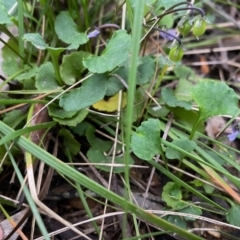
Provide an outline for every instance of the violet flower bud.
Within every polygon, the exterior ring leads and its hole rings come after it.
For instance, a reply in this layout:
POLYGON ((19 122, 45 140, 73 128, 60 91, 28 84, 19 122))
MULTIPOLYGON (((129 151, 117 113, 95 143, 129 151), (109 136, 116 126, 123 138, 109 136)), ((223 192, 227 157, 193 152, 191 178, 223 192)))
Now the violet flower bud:
POLYGON ((165 39, 170 40, 168 41, 172 41, 176 38, 172 37, 174 36, 178 37, 175 35, 177 34, 175 30, 173 29, 169 29, 171 30, 166 30, 166 33, 162 32, 160 32, 160 36, 164 38, 165 39))
POLYGON ((93 38, 99 35, 100 33, 101 32, 97 29, 96 29, 92 31, 87 34, 88 39, 89 38, 93 38))
POLYGON ((238 134, 239 134, 239 130, 236 130, 231 133, 232 134, 227 135, 227 136, 230 142, 231 140, 231 142, 234 141, 236 139, 238 134))

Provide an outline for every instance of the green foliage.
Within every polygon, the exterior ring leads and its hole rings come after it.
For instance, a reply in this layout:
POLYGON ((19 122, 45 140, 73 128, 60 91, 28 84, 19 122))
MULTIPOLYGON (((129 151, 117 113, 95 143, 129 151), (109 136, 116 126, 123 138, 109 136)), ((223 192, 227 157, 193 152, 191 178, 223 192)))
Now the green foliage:
POLYGON ((164 218, 171 223, 184 229, 188 228, 187 227, 187 225, 185 221, 179 216, 174 216, 175 215, 171 216, 168 216, 164 218))
POLYGON ((26 41, 31 42, 32 45, 38 49, 44 50, 45 49, 46 49, 49 45, 45 43, 44 39, 42 37, 39 33, 27 33, 29 34, 24 34, 24 38, 22 38, 26 41))
POLYGON ((24 73, 19 74, 16 78, 16 80, 23 82, 25 81, 23 80, 27 80, 32 78, 36 76, 38 72, 39 68, 35 65, 32 65, 32 69, 31 67, 28 71, 27 69, 24 73))
POLYGON ((54 68, 51 62, 47 62, 43 64, 42 64, 38 71, 37 75, 36 76, 36 81, 35 85, 38 90, 53 90, 59 87, 56 80, 54 68))
POLYGON ((13 111, 6 113, 2 121, 9 126, 14 127, 15 127, 25 118, 25 114, 20 110, 13 110, 13 111))
POLYGON ((150 160, 151 159, 156 155, 161 153, 160 148, 161 141, 160 136, 161 122, 157 119, 152 119, 150 118, 146 121, 142 122, 141 126, 137 128, 136 132, 134 132, 131 139, 131 143, 132 149, 135 155, 142 159, 146 160, 150 160))
MULTIPOLYGON (((191 152, 195 149, 196 145, 196 143, 194 141, 186 139, 177 139, 172 142, 172 143, 183 150, 188 151, 186 152, 191 152)), ((181 160, 183 159, 185 155, 169 147, 167 147, 166 152, 166 157, 169 159, 176 159, 181 160)))
POLYGON ((50 104, 52 105, 48 106, 48 111, 49 115, 53 118, 53 120, 63 125, 74 126, 75 126, 84 120, 87 115, 88 115, 88 111, 85 109, 83 109, 79 111, 66 111, 55 104, 50 104))
POLYGON ((103 99, 104 96, 106 92, 108 81, 106 80, 108 80, 104 74, 100 75, 101 74, 94 74, 86 80, 85 81, 80 88, 77 88, 73 90, 69 93, 62 96, 60 100, 60 106, 66 111, 77 111, 84 108, 91 106, 94 103, 102 99, 103 99), (98 86, 97 88, 95 87, 98 86))
POLYGON ((95 136, 95 128, 91 125, 87 127, 86 130, 85 135, 86 133, 86 137, 91 146, 93 150, 98 150, 104 152, 102 151, 107 151, 109 150, 111 146, 111 142, 109 141, 103 140, 95 136))
MULTIPOLYGON (((200 216, 202 215, 202 210, 200 208, 193 205, 189 205, 191 206, 188 206, 180 210, 180 212, 193 215, 200 216)), ((196 218, 187 217, 187 216, 183 218, 187 221, 194 221, 195 219, 196 218)))
MULTIPOLYGON (((177 233, 185 239, 202 239, 186 230, 189 226, 186 221, 195 221, 192 217, 169 215, 164 217, 168 222, 160 218, 147 214, 128 201, 98 185, 88 177, 65 164, 62 160, 77 161, 79 150, 99 170, 105 172, 105 178, 113 163, 113 173, 125 174, 126 190, 131 189, 129 178, 129 164, 142 164, 150 168, 155 167, 157 175, 164 175, 170 180, 163 187, 162 197, 166 204, 165 209, 173 211, 200 216, 203 212, 190 201, 196 195, 209 204, 222 210, 214 214, 226 215, 229 223, 238 226, 239 205, 233 203, 229 212, 208 198, 213 193, 217 195, 219 190, 201 180, 212 181, 218 186, 221 179, 226 177, 239 188, 239 179, 225 167, 229 166, 239 171, 239 167, 235 160, 237 150, 224 145, 221 140, 213 140, 206 136, 204 122, 209 117, 219 115, 228 115, 235 116, 239 113, 238 98, 234 91, 224 83, 217 80, 208 80, 195 72, 192 68, 184 66, 183 58, 185 47, 210 43, 211 39, 207 38, 202 42, 190 42, 192 38, 181 39, 191 34, 197 37, 202 36, 206 29, 206 18, 201 10, 196 8, 189 3, 178 0, 152 0, 126 1, 126 13, 123 7, 110 1, 99 0, 90 5, 85 1, 64 1, 54 5, 47 1, 28 1, 2 0, 0 4, 0 19, 1 31, 11 37, 2 50, 3 63, 2 68, 6 78, 1 85, 10 87, 10 92, 1 92, 0 101, 1 113, 0 130, 5 144, 11 141, 17 146, 53 167, 63 176, 96 192, 102 197, 116 203, 131 214, 135 223, 135 214, 145 221, 153 223, 161 228, 177 233), (59 137, 59 152, 67 155, 60 161, 19 134, 25 134, 24 125, 32 118, 39 103, 47 109, 47 113, 40 111, 35 117, 41 121, 41 116, 51 118, 53 124, 46 123, 49 132, 53 132, 54 137, 59 137), (159 32, 171 30, 176 25, 179 32, 174 40, 162 36, 159 42, 159 32), (171 169, 172 159, 181 161, 182 173, 171 169), (7 27, 12 24, 17 25, 19 36, 14 37, 7 27), (193 181, 184 176, 184 171, 200 177, 193 181), (109 3, 116 11, 106 11, 109 3), (17 6, 15 13, 11 9, 16 2, 17 6), (196 111, 193 101, 198 105, 200 111, 196 111), (152 159, 159 155, 159 162, 152 159), (117 153, 113 156, 114 145, 117 153), (164 45, 165 41, 174 41, 164 45), (214 146, 214 151, 208 147, 214 146), (221 177, 215 178, 218 173, 221 177), (119 101, 121 95, 121 105, 119 101)), ((1 159, 6 154, 9 150, 0 146, 1 159)), ((41 130, 43 123, 33 126, 34 130, 41 130)), ((135 225, 136 237, 141 238, 137 224, 135 225)), ((15 159, 20 157, 19 151, 12 151, 15 159)), ((228 198, 229 192, 224 193, 224 198, 228 198)), ((45 142, 41 139, 40 146, 45 142)))
POLYGON ((179 200, 183 199, 182 198, 182 194, 181 187, 177 184, 173 182, 168 182, 164 187, 163 189, 162 196, 163 199, 169 207, 176 208, 174 207, 180 206, 178 205, 182 203, 179 200))
MULTIPOLYGON (((140 57, 139 59, 139 63, 137 71, 137 83, 138 85, 142 85, 147 83, 150 82, 154 74, 155 67, 155 63, 153 58, 149 56, 144 56, 146 57, 140 57)), ((110 96, 114 95, 124 88, 124 86, 121 82, 117 77, 117 76, 122 78, 126 83, 128 83, 128 79, 129 67, 126 62, 123 65, 112 72, 113 77, 110 77, 106 94, 106 96, 110 96)))
POLYGON ((236 204, 233 204, 228 212, 227 216, 226 217, 229 223, 236 226, 240 227, 239 217, 240 213, 240 205, 236 204))
POLYGON ((62 128, 59 132, 59 137, 60 135, 63 139, 63 143, 65 155, 68 156, 68 151, 73 155, 77 155, 80 150, 80 145, 78 141, 76 141, 74 136, 69 130, 65 129, 62 128))
POLYGON ((62 79, 65 84, 70 85, 74 84, 76 80, 80 79, 81 77, 81 75, 85 69, 82 62, 84 58, 88 57, 90 54, 91 53, 80 51, 78 52, 74 52, 68 55, 64 55, 62 61, 62 63, 60 67, 60 74, 62 79))
POLYGON ((104 51, 102 52, 101 56, 96 56, 92 55, 87 58, 83 60, 83 64, 90 72, 97 73, 103 73, 114 70, 115 68, 124 62, 127 58, 130 52, 131 42, 131 36, 124 30, 119 30, 115 32, 114 32, 112 37, 110 41, 107 45, 104 51))
POLYGON ((172 1, 166 0, 158 0, 157 4, 158 2, 158 4, 166 9, 167 9, 175 5, 176 4, 181 2, 181 0, 170 0, 172 1))
MULTIPOLYGON (((96 165, 95 166, 95 167, 101 170, 108 172, 110 172, 111 166, 109 166, 112 162, 112 158, 113 157, 104 155, 102 151, 93 149, 94 148, 90 148, 88 152, 87 151, 87 156, 90 162, 96 165), (104 164, 108 164, 109 165, 104 165, 104 164)), ((121 164, 124 166, 119 166, 113 167, 113 172, 115 173, 119 173, 124 172, 125 169, 124 164, 124 159, 121 157, 114 157, 114 161, 113 164, 121 164)), ((133 160, 129 163, 132 164, 133 164, 133 160)))
POLYGON ((0 3, 0 24, 11 24, 12 22, 11 23, 11 18, 9 16, 5 7, 2 3, 1 1, 0 3))
POLYGON ((61 11, 57 17, 56 16, 55 26, 55 30, 57 35, 59 39, 63 41, 64 43, 71 44, 70 48, 73 49, 78 49, 79 46, 86 43, 88 40, 88 39, 85 33, 82 33, 78 31, 78 27, 77 26, 73 20, 68 12, 64 11, 62 13, 61 11))
POLYGON ((220 115, 220 114, 224 115, 235 115, 239 111, 238 106, 238 99, 235 92, 226 84, 222 82, 213 81, 212 79, 207 81, 202 81, 196 85, 191 89, 192 96, 195 101, 198 105, 200 110, 199 113, 199 117, 201 121, 206 119, 209 117, 220 115))
POLYGON ((168 106, 173 107, 181 107, 187 110, 190 110, 192 106, 193 105, 189 102, 183 101, 179 101, 175 96, 172 90, 173 89, 167 88, 162 88, 161 94, 163 99, 166 103, 168 106))

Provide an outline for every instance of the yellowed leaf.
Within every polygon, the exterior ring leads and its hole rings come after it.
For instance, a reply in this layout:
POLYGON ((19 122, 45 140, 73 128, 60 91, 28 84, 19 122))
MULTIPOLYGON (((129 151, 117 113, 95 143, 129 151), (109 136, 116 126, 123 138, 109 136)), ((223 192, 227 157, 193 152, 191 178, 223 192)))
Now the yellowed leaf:
MULTIPOLYGON (((102 99, 102 100, 99 101, 92 105, 92 107, 100 111, 111 112, 117 111, 118 107, 119 92, 117 94, 111 97, 107 100, 102 99)), ((122 98, 122 108, 124 108, 126 106, 127 102, 127 94, 124 92, 123 91, 122 98)))

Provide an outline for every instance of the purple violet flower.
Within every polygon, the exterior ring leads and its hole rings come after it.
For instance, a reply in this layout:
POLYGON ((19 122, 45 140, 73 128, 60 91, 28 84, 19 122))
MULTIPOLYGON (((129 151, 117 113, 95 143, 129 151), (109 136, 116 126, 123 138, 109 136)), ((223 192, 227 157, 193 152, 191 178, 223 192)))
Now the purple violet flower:
POLYGON ((177 37, 176 34, 177 34, 175 30, 173 29, 169 29, 171 30, 166 30, 167 33, 161 32, 160 31, 160 36, 164 38, 165 39, 169 40, 170 41, 174 40, 174 37, 170 36, 172 35, 177 37), (170 34, 167 34, 168 33, 170 34))
POLYGON ((228 135, 227 136, 230 142, 234 141, 237 137, 238 133, 239 135, 239 130, 234 130, 236 131, 232 131, 234 132, 228 135))
POLYGON ((99 35, 100 33, 101 32, 97 29, 96 29, 92 31, 87 34, 88 39, 89 38, 93 38, 99 35))

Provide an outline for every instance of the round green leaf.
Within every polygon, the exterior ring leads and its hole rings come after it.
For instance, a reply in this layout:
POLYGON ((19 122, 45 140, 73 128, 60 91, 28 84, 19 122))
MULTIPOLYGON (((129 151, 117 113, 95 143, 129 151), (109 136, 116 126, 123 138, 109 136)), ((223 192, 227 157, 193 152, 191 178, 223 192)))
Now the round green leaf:
POLYGON ((227 219, 230 224, 240 227, 239 214, 240 216, 240 205, 234 204, 231 208, 226 216, 227 219))
POLYGON ((68 55, 64 55, 63 57, 62 64, 60 67, 60 74, 63 81, 68 85, 72 85, 76 80, 81 78, 81 74, 85 69, 85 68, 82 63, 82 60, 90 55, 90 53, 81 51, 77 52, 74 52, 68 55))
POLYGON ((119 30, 115 32, 114 32, 112 37, 105 49, 102 53, 101 56, 97 56, 93 55, 87 58, 83 61, 83 65, 90 71, 94 73, 102 73, 111 71, 118 66, 124 62, 127 58, 129 54, 131 47, 131 36, 124 30, 119 30))
POLYGON ((77 49, 80 45, 85 44, 88 40, 87 35, 84 33, 80 33, 77 26, 74 22, 69 13, 65 11, 62 11, 56 18, 55 25, 55 29, 56 33, 60 39, 64 42, 68 44, 71 44, 72 48, 71 46, 72 49, 77 49))
POLYGON ((69 93, 63 95, 60 99, 60 106, 66 111, 77 111, 84 108, 88 107, 100 100, 104 98, 106 92, 108 81, 107 77, 105 75, 95 74, 86 80, 85 80, 81 87, 73 90, 69 93))
POLYGON ((200 110, 200 120, 204 120, 210 117, 220 115, 235 115, 239 111, 238 106, 238 99, 233 89, 231 89, 228 85, 224 83, 219 81, 209 80, 205 80, 192 87, 191 92, 193 98, 198 105, 200 110))
POLYGON ((160 135, 160 128, 161 130, 160 124, 161 124, 159 120, 157 119, 151 119, 151 118, 146 121, 142 122, 141 126, 137 128, 136 132, 134 132, 131 139, 131 143, 132 149, 135 155, 142 159, 147 160, 151 160, 155 155, 160 154, 160 146, 161 142, 160 135))
POLYGON ((183 198, 182 197, 181 186, 173 182, 169 182, 164 186, 162 194, 162 198, 166 203, 169 206, 173 208, 174 208, 179 204, 179 200, 183 198))
POLYGON ((55 79, 55 73, 53 65, 51 62, 47 62, 43 64, 42 64, 36 76, 36 81, 35 85, 38 90, 53 90, 59 87, 55 79))

